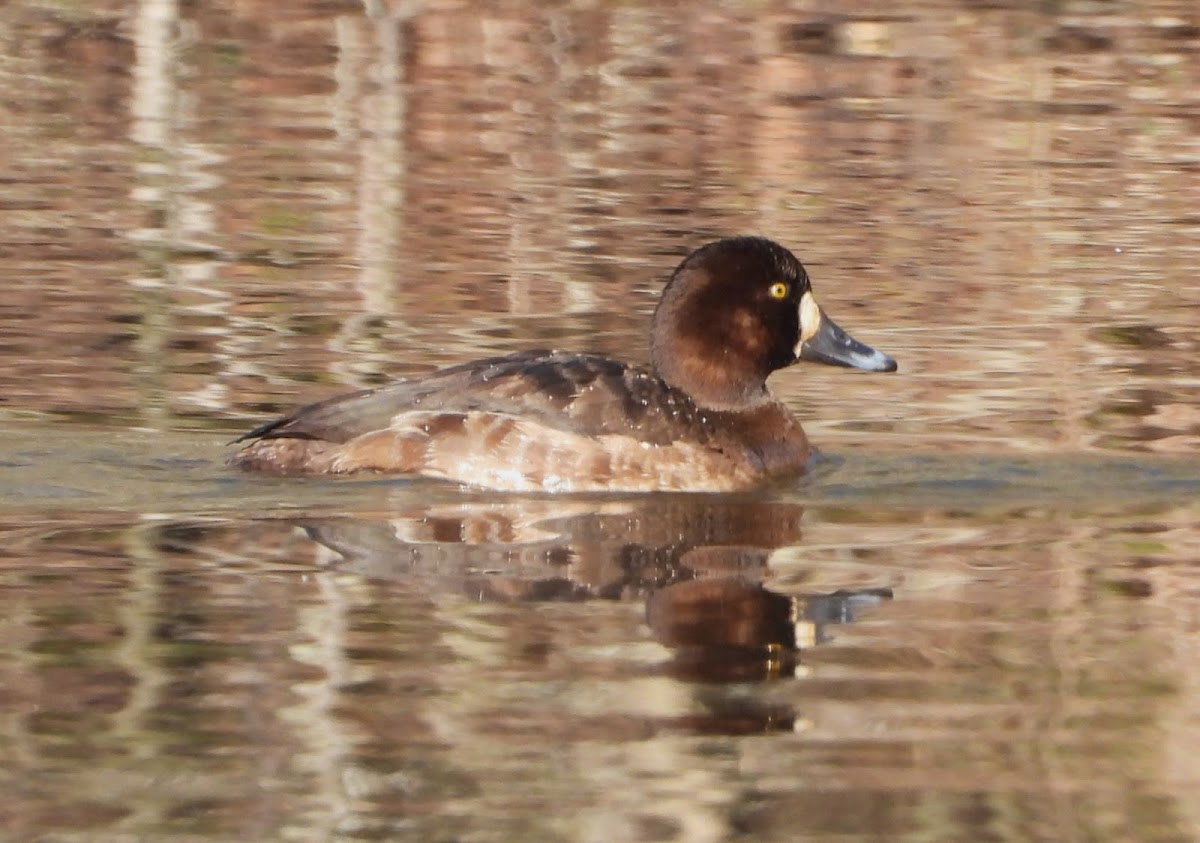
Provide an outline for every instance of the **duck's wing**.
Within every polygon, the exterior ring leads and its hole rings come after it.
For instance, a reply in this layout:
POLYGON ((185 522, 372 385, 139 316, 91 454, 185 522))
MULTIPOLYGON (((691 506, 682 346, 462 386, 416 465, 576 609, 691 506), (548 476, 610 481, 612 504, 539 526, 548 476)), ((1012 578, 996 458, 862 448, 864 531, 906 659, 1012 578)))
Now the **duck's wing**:
POLYGON ((685 395, 648 372, 602 356, 564 354, 541 349, 470 362, 380 388, 365 390, 314 403, 248 432, 235 441, 290 438, 344 443, 364 434, 405 425, 405 417, 419 412, 425 418, 438 413, 483 413, 515 417, 556 429, 588 436, 619 434, 653 444, 662 444, 703 431, 708 421, 685 395))

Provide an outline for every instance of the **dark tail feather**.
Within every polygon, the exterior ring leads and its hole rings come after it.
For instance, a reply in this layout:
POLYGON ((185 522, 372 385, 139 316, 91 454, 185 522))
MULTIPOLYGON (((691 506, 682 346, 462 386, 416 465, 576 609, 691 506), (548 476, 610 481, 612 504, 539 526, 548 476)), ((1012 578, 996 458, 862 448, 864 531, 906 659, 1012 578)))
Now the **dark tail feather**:
POLYGON ((262 438, 286 423, 291 417, 285 416, 267 422, 241 435, 227 443, 229 445, 262 438))

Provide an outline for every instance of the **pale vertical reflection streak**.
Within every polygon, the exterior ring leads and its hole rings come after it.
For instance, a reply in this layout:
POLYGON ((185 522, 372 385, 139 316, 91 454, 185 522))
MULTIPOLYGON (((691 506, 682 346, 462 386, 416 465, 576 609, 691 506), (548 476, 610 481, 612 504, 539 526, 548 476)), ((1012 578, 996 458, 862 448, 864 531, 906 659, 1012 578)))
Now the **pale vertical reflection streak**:
POLYGON ((359 138, 360 149, 358 254, 360 265, 359 285, 368 313, 390 312, 395 268, 398 221, 397 213, 403 204, 404 147, 402 142, 405 116, 402 58, 401 21, 393 15, 381 14, 367 19, 374 36, 375 60, 365 67, 372 83, 369 94, 360 99, 363 131, 359 138))
MULTIPOLYGON (((156 708, 162 704, 162 690, 169 681, 169 674, 154 656, 155 628, 164 604, 161 585, 164 580, 162 553, 156 548, 163 522, 152 520, 124 531, 123 546, 130 562, 127 587, 120 605, 120 617, 123 634, 117 650, 118 658, 134 679, 126 703, 112 718, 112 732, 140 763, 150 760, 163 749, 157 742, 146 740, 145 736, 154 731, 150 721, 156 708)), ((153 828, 161 824, 164 800, 129 798, 121 802, 133 811, 123 822, 127 829, 153 828)), ((113 788, 111 781, 98 789, 112 799, 113 788)))
POLYGON ((356 113, 356 106, 361 96, 360 80, 361 72, 359 68, 364 55, 360 33, 361 24, 359 16, 342 15, 335 20, 337 55, 334 71, 334 82, 335 88, 331 103, 333 127, 338 141, 343 144, 355 143, 360 134, 356 113))
POLYGON ((578 170, 595 169, 594 158, 579 154, 573 163, 569 133, 579 108, 570 97, 571 84, 589 71, 575 64, 568 49, 560 49, 568 13, 549 10, 533 24, 541 24, 555 36, 549 49, 530 43, 523 48, 533 53, 514 59, 502 46, 506 30, 501 22, 484 20, 481 26, 486 63, 512 75, 542 69, 539 90, 529 92, 530 102, 516 102, 511 107, 523 115, 516 122, 526 137, 539 136, 541 142, 516 148, 510 152, 512 178, 506 259, 507 265, 505 289, 509 314, 539 315, 546 307, 537 297, 538 288, 547 279, 561 291, 561 313, 584 313, 597 307, 591 283, 560 271, 561 248, 590 248, 596 241, 588 230, 591 221, 581 220, 571 213, 570 202, 577 192, 566 187, 578 170), (540 104, 543 100, 561 104, 552 121, 542 116, 540 104), (531 199, 538 212, 531 214, 527 209, 531 199), (536 121, 547 120, 542 134, 536 121), (521 61, 525 67, 511 65, 521 61))
MULTIPOLYGON (((539 215, 510 214, 506 227, 507 236, 506 253, 507 267, 505 289, 509 313, 527 315, 537 313, 531 271, 541 253, 537 241, 539 233, 553 237, 559 233, 555 222, 562 219, 560 198, 565 191, 556 191, 551 198, 544 194, 538 175, 549 158, 552 162, 549 171, 561 174, 554 148, 560 135, 560 126, 550 126, 543 143, 509 151, 512 182, 509 186, 509 202, 521 201, 527 197, 538 196, 539 215), (543 216, 548 212, 553 216, 549 221, 543 216)), ((501 75, 514 72, 512 55, 496 45, 504 43, 505 21, 486 15, 480 22, 481 52, 485 66, 501 75)), ((542 65, 536 57, 518 53, 532 69, 542 65)), ((530 110, 520 101, 511 104, 512 111, 524 110, 528 120, 530 110)), ((502 125, 509 115, 498 114, 495 121, 502 125)), ((546 78, 541 81, 547 86, 552 85, 555 80, 546 78)), ((526 50, 537 50, 533 45, 525 45, 526 50)))
MULTIPOLYGON (((556 101, 562 105, 557 117, 561 122, 554 127, 555 150, 563 179, 579 175, 571 165, 575 155, 584 148, 570 131, 575 125, 586 125, 595 108, 591 101, 569 95, 573 86, 593 73, 591 65, 577 58, 567 46, 566 40, 570 35, 570 10, 548 12, 548 26, 552 34, 547 63, 553 68, 556 82, 556 101)), ((555 207, 560 219, 567 221, 569 226, 562 244, 549 243, 550 254, 557 254, 557 248, 592 249, 599 243, 592 220, 583 219, 571 212, 570 201, 559 201, 555 207)), ((563 313, 585 313, 596 310, 599 306, 591 280, 555 273, 562 281, 564 296, 563 313)), ((576 188, 571 190, 555 189, 552 194, 563 200, 572 199, 577 201, 583 198, 576 188)), ((593 156, 587 155, 588 171, 595 169, 593 156)))
POLYGON ((338 20, 336 30, 338 58, 334 76, 336 87, 333 121, 339 139, 358 146, 357 222, 355 255, 358 272, 355 283, 364 305, 347 318, 329 345, 337 354, 332 369, 344 383, 363 385, 388 367, 377 324, 380 317, 392 317, 394 309, 393 289, 397 265, 397 240, 404 195, 402 180, 404 164, 403 130, 405 113, 402 60, 401 20, 398 16, 377 11, 366 18, 344 17, 338 20), (370 42, 361 35, 364 26, 375 36, 370 42))
POLYGON ((133 85, 131 110, 134 121, 131 136, 136 142, 157 147, 165 147, 170 137, 171 109, 175 96, 172 47, 173 37, 178 21, 178 9, 174 0, 144 0, 139 4, 134 20, 134 37, 136 56, 133 72, 133 85))
POLYGON ((171 196, 175 172, 172 150, 174 135, 174 109, 176 97, 174 41, 178 25, 178 8, 174 0, 144 0, 138 5, 134 20, 135 52, 131 101, 131 138, 142 147, 135 169, 135 183, 131 197, 135 202, 148 206, 147 218, 162 217, 165 227, 130 230, 129 237, 142 247, 144 274, 129 279, 132 286, 142 291, 140 301, 143 311, 138 340, 139 360, 135 377, 142 423, 151 428, 160 430, 166 424, 168 400, 165 355, 170 323, 170 261, 163 248, 173 239, 170 227, 174 219, 171 196))
POLYGON ((352 738, 344 731, 335 711, 339 698, 339 688, 354 679, 345 652, 348 607, 351 603, 334 573, 320 572, 314 575, 318 596, 298 613, 298 625, 307 634, 308 643, 292 645, 289 654, 296 661, 319 668, 323 675, 310 682, 297 682, 291 689, 300 702, 281 712, 281 718, 290 724, 298 744, 306 746, 309 752, 297 756, 295 763, 302 772, 313 775, 313 787, 323 807, 296 817, 293 831, 303 837, 314 834, 313 839, 330 839, 353 812, 352 799, 346 788, 348 769, 345 764, 352 748, 352 738))
MULTIPOLYGON (((142 0, 134 22, 135 57, 132 71, 131 124, 130 137, 141 146, 131 198, 148 209, 147 218, 162 218, 162 227, 134 229, 127 236, 141 247, 144 273, 130 279, 130 284, 141 291, 144 313, 140 343, 142 354, 139 402, 145 424, 156 429, 167 425, 171 402, 165 385, 169 364, 166 345, 176 318, 171 290, 184 288, 204 299, 188 308, 199 315, 228 314, 230 296, 216 284, 218 262, 211 257, 217 255, 215 214, 212 203, 200 197, 221 183, 216 168, 225 158, 200 142, 187 142, 183 130, 186 124, 186 100, 179 89, 181 44, 191 41, 175 0, 142 0), (195 259, 182 263, 180 253, 186 253, 195 259)), ((175 401, 221 411, 227 406, 227 387, 220 379, 214 379, 197 391, 174 395, 175 401)), ((222 334, 216 354, 225 373, 238 358, 241 332, 219 326, 202 330, 222 334)))

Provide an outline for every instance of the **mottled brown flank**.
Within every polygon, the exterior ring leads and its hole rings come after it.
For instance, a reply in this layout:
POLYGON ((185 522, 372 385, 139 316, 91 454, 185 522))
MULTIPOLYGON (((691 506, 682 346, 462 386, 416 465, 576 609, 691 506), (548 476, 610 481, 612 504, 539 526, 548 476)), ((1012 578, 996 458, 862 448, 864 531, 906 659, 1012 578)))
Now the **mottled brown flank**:
POLYGON ((432 438, 451 435, 462 435, 465 429, 466 417, 463 413, 445 413, 432 416, 421 425, 421 430, 428 436, 432 438))
POLYGON ((495 417, 483 437, 483 446, 486 451, 496 450, 504 440, 511 433, 515 423, 515 419, 508 417, 495 417))
POLYGON ((587 473, 594 479, 596 483, 605 486, 609 485, 613 482, 612 459, 611 454, 604 450, 598 450, 585 465, 587 473))
POLYGON ((361 470, 414 472, 419 470, 425 458, 425 451, 428 440, 417 435, 412 431, 381 430, 362 435, 344 444, 333 463, 336 473, 350 473, 361 470))
POLYGON ((338 449, 337 443, 308 439, 265 439, 252 442, 233 455, 229 460, 230 464, 244 469, 273 474, 325 473, 330 471, 333 457, 338 449))
POLYGON ((613 490, 649 491, 667 488, 721 492, 752 487, 770 476, 801 471, 810 453, 802 429, 783 406, 770 400, 746 411, 699 411, 656 379, 639 372, 638 394, 647 400, 639 421, 628 420, 613 428, 583 433, 545 424, 519 414, 502 414, 491 411, 433 412, 417 409, 395 414, 390 427, 361 434, 341 444, 288 436, 254 441, 232 458, 235 465, 275 473, 349 473, 363 471, 424 474, 472 485, 519 490, 596 491, 613 490), (658 441, 664 419, 677 419, 674 438, 658 441))

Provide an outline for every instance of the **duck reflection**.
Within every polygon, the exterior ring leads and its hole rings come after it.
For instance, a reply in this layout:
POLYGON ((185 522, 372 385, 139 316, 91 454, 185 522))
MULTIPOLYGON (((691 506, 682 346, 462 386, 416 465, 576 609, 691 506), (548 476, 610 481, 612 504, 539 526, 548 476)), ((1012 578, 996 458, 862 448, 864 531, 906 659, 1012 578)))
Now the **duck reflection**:
MULTIPOLYGON (((828 640, 830 627, 854 621, 860 611, 892 597, 890 589, 882 588, 796 596, 774 591, 763 584, 769 578, 768 558, 775 549, 800 543, 802 506, 754 499, 715 499, 680 496, 638 501, 517 499, 482 504, 446 505, 392 512, 382 520, 332 519, 304 524, 308 536, 329 551, 322 564, 371 578, 421 580, 441 591, 460 591, 479 601, 645 600, 647 623, 655 638, 672 652, 662 670, 687 681, 721 683, 763 680, 794 675, 802 649, 828 640)), ((773 710, 762 715, 773 722, 788 719, 773 710)))

